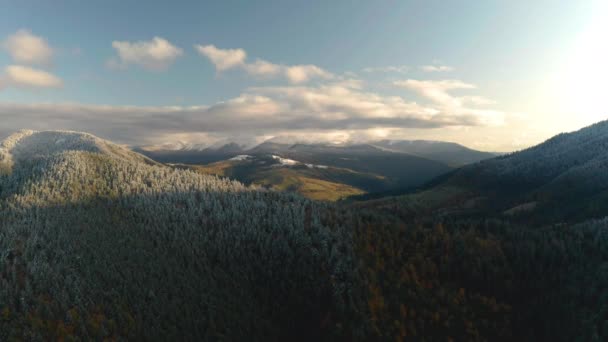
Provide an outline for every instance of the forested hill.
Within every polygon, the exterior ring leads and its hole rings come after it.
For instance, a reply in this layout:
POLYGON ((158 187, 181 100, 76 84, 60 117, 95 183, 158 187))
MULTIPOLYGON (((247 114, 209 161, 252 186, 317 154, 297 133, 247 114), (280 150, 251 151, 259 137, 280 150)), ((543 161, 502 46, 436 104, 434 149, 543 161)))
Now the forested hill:
POLYGON ((341 223, 331 221, 331 212, 321 205, 295 196, 245 187, 240 183, 158 165, 135 153, 87 134, 68 132, 38 132, 24 131, 10 137, 1 144, 0 212, 0 340, 20 339, 33 340, 55 339, 59 336, 78 336, 87 339, 120 338, 177 340, 226 338, 240 340, 260 335, 276 341, 294 335, 310 340, 323 333, 322 320, 327 331, 340 321, 338 305, 349 299, 353 262, 350 234, 341 223))
POLYGON ((442 215, 451 215, 512 216, 537 225, 565 222, 575 223, 594 218, 601 218, 608 215, 608 146, 608 121, 604 121, 570 133, 562 133, 536 146, 517 152, 468 165, 437 179, 424 192, 375 201, 372 206, 388 208, 399 213, 409 212, 419 216, 421 211, 434 211, 442 215))
POLYGON ((497 199, 492 201, 499 205, 500 209, 507 210, 526 203, 535 203, 535 209, 527 213, 541 220, 558 221, 581 221, 594 217, 600 218, 608 215, 608 150, 608 121, 603 121, 574 132, 560 134, 543 143, 525 150, 482 162, 464 168, 448 181, 451 184, 468 184, 483 193, 497 199))
POLYGON ((22 131, 0 143, 0 341, 87 340, 287 341, 319 341, 598 341, 607 340, 608 224, 606 220, 589 221, 579 225, 527 225, 505 219, 448 219, 422 212, 407 221, 373 208, 368 210, 312 201, 293 194, 269 191, 224 179, 158 164, 132 151, 84 133, 22 131))

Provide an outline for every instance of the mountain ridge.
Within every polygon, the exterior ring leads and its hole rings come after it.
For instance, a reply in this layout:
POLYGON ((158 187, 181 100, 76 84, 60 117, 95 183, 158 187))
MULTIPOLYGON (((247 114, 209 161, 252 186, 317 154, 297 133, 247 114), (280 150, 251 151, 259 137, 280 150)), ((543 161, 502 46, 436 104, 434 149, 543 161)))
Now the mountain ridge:
MULTIPOLYGON (((523 219, 543 218, 544 222, 550 216, 552 221, 571 220, 579 220, 583 218, 600 218, 608 214, 603 203, 608 204, 608 175, 605 171, 608 167, 608 121, 603 121, 576 131, 559 134, 539 144, 520 151, 465 166, 441 177, 427 186, 422 192, 431 197, 434 191, 452 194, 434 204, 434 211, 459 197, 461 203, 455 206, 449 205, 450 209, 459 213, 473 210, 494 211, 498 213, 515 213, 523 219), (465 201, 477 199, 477 204, 465 210, 465 201), (571 205, 565 206, 563 201, 572 201, 571 205), (446 189, 461 189, 458 191, 443 191, 446 189)), ((400 197, 404 201, 420 195, 419 193, 400 197)), ((383 205, 396 199, 380 199, 378 203, 383 205)))

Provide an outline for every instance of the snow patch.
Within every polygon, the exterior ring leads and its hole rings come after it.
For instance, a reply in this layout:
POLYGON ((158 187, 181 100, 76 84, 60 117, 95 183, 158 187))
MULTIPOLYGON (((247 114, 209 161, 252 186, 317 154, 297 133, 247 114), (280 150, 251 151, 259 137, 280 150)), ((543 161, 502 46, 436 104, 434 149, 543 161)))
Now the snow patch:
POLYGON ((272 155, 272 158, 280 163, 280 165, 287 166, 291 166, 300 164, 300 162, 291 159, 283 158, 281 157, 276 155, 272 155))
POLYGON ((234 161, 243 161, 248 160, 252 158, 252 156, 248 155, 238 155, 234 157, 229 159, 229 160, 234 161))
POLYGON ((307 167, 312 169, 313 168, 326 169, 329 167, 325 165, 308 164, 305 164, 307 167))

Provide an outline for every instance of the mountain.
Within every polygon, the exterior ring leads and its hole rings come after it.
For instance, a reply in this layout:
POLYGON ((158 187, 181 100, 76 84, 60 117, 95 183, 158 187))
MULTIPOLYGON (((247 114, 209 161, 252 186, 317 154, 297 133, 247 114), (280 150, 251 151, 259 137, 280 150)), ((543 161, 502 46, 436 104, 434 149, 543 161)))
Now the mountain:
POLYGON ((432 179, 451 170, 449 166, 439 162, 411 155, 383 150, 368 144, 344 146, 322 145, 312 145, 299 144, 291 146, 288 151, 281 151, 280 156, 301 161, 305 163, 320 164, 349 169, 358 172, 375 174, 387 178, 393 182, 395 188, 405 188, 419 186, 432 179))
POLYGON ((486 159, 493 158, 497 154, 473 150, 461 145, 454 143, 438 141, 414 140, 380 140, 382 141, 371 142, 370 144, 392 151, 400 152, 418 156, 432 160, 439 161, 454 167, 459 167, 467 164, 471 164, 486 159))
POLYGON ((159 162, 203 166, 195 168, 203 172, 230 177, 248 184, 255 183, 278 189, 294 191, 313 199, 324 199, 337 200, 349 195, 381 196, 393 193, 399 193, 422 185, 436 177, 458 167, 497 156, 491 153, 476 151, 454 143, 431 141, 384 140, 363 144, 304 143, 284 137, 269 139, 246 150, 246 145, 225 141, 210 148, 196 150, 188 149, 173 150, 143 149, 136 150, 159 162), (309 170, 303 174, 301 169, 291 167, 280 170, 270 170, 261 163, 235 163, 229 160, 239 155, 250 155, 255 159, 266 158, 273 155, 297 161, 303 164, 316 164, 328 166, 330 170, 313 172, 309 170), (364 181, 357 175, 368 175, 363 177, 371 181, 364 181))
MULTIPOLYGON (((608 121, 604 121, 574 132, 560 134, 536 146, 514 153, 486 160, 464 167, 437 179, 425 191, 401 197, 397 202, 418 202, 423 198, 435 210, 458 213, 478 213, 515 216, 525 219, 546 222, 549 218, 551 222, 578 221, 592 217, 602 217, 608 215, 608 175, 605 171, 608 167, 608 121)), ((379 200, 382 206, 395 199, 379 200)), ((420 210, 420 206, 413 206, 414 211, 420 210)))
POLYGON ((309 153, 322 153, 327 151, 353 153, 375 153, 379 151, 403 153, 443 163, 453 167, 457 167, 494 157, 498 154, 473 150, 459 144, 439 141, 413 140, 387 140, 373 141, 363 144, 345 143, 339 144, 303 142, 288 139, 272 138, 257 144, 248 139, 248 143, 224 140, 211 146, 183 144, 183 143, 158 146, 154 147, 141 147, 137 149, 162 162, 176 163, 181 162, 187 163, 186 156, 190 156, 192 165, 201 160, 208 160, 219 161, 216 155, 220 155, 227 159, 239 154, 278 154, 305 150, 309 153))
POLYGON ((180 146, 178 149, 166 148, 135 147, 133 150, 161 163, 176 163, 199 164, 206 164, 228 159, 245 152, 245 150, 239 145, 235 143, 227 143, 229 144, 219 146, 190 148, 189 146, 180 146))
MULTIPOLYGON (((605 314, 608 303, 608 221, 603 203, 607 123, 602 123, 577 132, 561 135, 528 150, 474 164, 445 174, 420 191, 403 196, 364 202, 315 202, 292 193, 274 191, 202 173, 194 165, 163 165, 133 151, 85 133, 21 131, 0 142, 0 340, 129 340, 376 341, 409 339, 416 341, 600 341, 608 339, 605 314), (572 213, 572 207, 581 214, 563 219, 546 213, 529 216, 546 207, 556 213, 572 213), (530 195, 539 203, 530 205, 530 195)), ((266 162, 283 172, 342 172, 324 164, 310 164, 278 155, 240 156, 229 162, 266 162)), ((301 153, 317 147, 297 146, 301 153)), ((369 145, 356 148, 369 154, 369 145)))
POLYGON ((205 165, 171 164, 176 167, 190 169, 203 174, 210 174, 235 179, 246 184, 254 184, 281 191, 296 192, 310 199, 335 201, 341 199, 379 189, 389 188, 393 184, 385 177, 331 166, 303 163, 296 160, 284 158, 274 155, 258 154, 260 155, 239 155, 230 159, 205 165))
MULTIPOLYGON (((309 169, 305 176, 301 174, 296 177, 304 176, 317 182, 329 181, 336 183, 328 187, 326 193, 336 199, 341 197, 329 194, 335 186, 343 185, 359 189, 349 189, 342 193, 378 192, 419 186, 432 179, 453 169, 444 163, 405 153, 391 151, 368 144, 350 145, 316 144, 288 144, 268 140, 248 150, 230 150, 229 145, 214 151, 205 150, 196 152, 190 151, 138 151, 159 162, 176 164, 205 165, 209 166, 198 170, 212 170, 220 167, 225 170, 234 163, 229 160, 239 155, 247 155, 255 157, 254 159, 266 159, 273 155, 297 161, 301 164, 322 165, 327 166, 331 169, 324 171, 316 170, 315 174, 309 169)), ((267 169, 247 167, 248 175, 244 170, 242 163, 237 163, 239 170, 227 171, 222 174, 246 183, 251 183, 254 178, 265 184, 277 183, 259 175, 267 169)), ((261 164, 249 162, 249 166, 261 164)), ((275 173, 265 175, 275 177, 275 173)))
POLYGON ((283 340, 288 336, 298 336, 303 339, 316 339, 341 322, 338 295, 352 282, 353 258, 347 231, 328 220, 329 211, 323 206, 299 197, 245 186, 237 182, 160 165, 137 153, 85 133, 24 131, 9 137, 0 147, 0 340, 22 339, 37 340, 57 339, 70 333, 85 339, 126 339, 207 340, 221 337, 240 340, 262 335, 273 340, 283 340))

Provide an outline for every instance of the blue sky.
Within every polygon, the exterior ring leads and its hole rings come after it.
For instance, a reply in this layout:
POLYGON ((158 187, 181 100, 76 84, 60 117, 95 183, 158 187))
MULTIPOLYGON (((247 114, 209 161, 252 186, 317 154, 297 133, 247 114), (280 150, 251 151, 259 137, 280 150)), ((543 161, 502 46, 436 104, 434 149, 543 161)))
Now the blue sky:
POLYGON ((596 88, 607 70, 601 66, 575 71, 571 70, 593 53, 592 62, 600 64, 606 50, 587 42, 599 38, 605 26, 598 19, 607 8, 599 1, 443 1, 182 1, 178 2, 142 1, 0 1, 0 116, 5 116, 2 131, 21 128, 60 128, 84 130, 130 144, 161 144, 179 140, 203 143, 236 135, 268 136, 285 135, 347 140, 356 137, 452 140, 482 150, 515 150, 538 142, 562 130, 572 130, 603 118, 594 90, 580 92, 581 87, 596 88), (21 50, 31 54, 42 53, 37 60, 14 56, 21 44, 41 42, 50 50, 21 50), (573 101, 563 101, 571 91, 578 92, 573 101))

